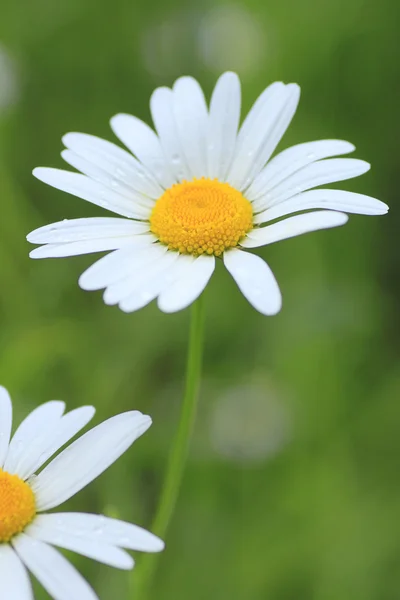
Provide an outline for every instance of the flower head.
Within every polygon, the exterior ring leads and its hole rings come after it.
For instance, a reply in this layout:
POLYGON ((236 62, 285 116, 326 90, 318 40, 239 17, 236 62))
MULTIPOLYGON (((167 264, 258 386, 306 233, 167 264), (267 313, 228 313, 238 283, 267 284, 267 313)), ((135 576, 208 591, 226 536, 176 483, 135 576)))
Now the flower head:
POLYGON ((21 600, 33 600, 33 594, 26 567, 33 573, 51 596, 57 600, 76 598, 80 600, 94 600, 98 597, 84 579, 52 545, 73 551, 103 563, 122 569, 131 569, 134 564, 133 558, 122 548, 156 553, 164 548, 163 541, 138 526, 100 515, 81 513, 46 513, 74 495, 99 475, 127 450, 133 442, 151 426, 151 418, 137 411, 131 411, 111 418, 89 431, 64 450, 36 475, 37 471, 63 446, 90 421, 94 414, 94 407, 85 406, 64 414, 65 403, 57 401, 48 402, 35 409, 19 426, 11 440, 12 406, 8 392, 0 385, 0 573, 2 597, 21 600))
POLYGON ((150 104, 156 132, 134 116, 119 114, 111 119, 111 128, 130 153, 111 143, 90 135, 71 132, 62 138, 67 149, 62 152, 63 159, 81 173, 45 168, 34 169, 34 175, 46 183, 114 212, 124 218, 104 217, 61 221, 38 229, 27 235, 30 242, 44 245, 30 252, 32 258, 60 257, 104 251, 113 251, 95 263, 80 276, 79 284, 85 291, 105 288, 104 302, 117 305, 126 312, 137 310, 157 298, 160 310, 170 313, 185 308, 201 294, 214 271, 216 258, 221 258, 244 295, 257 310, 266 315, 276 314, 281 308, 281 294, 270 268, 260 257, 245 251, 308 232, 342 225, 349 219, 345 213, 375 215, 387 213, 387 204, 368 196, 339 190, 315 189, 319 186, 355 177, 366 172, 371 166, 363 160, 333 157, 353 152, 354 145, 341 140, 324 140, 299 144, 271 158, 297 108, 300 92, 296 84, 272 83, 259 97, 240 127, 240 81, 234 73, 227 72, 218 79, 208 108, 200 85, 191 77, 178 78, 172 89, 160 88, 153 93, 150 104))

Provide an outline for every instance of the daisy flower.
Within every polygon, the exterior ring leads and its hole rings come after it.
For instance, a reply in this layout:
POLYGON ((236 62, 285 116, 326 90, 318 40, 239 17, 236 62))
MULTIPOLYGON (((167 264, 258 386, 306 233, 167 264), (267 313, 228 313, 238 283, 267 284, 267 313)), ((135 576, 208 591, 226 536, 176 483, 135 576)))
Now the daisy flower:
POLYGON ((0 385, 0 567, 1 597, 16 600, 33 600, 33 593, 26 567, 36 577, 54 600, 95 600, 97 596, 87 582, 53 545, 69 550, 121 569, 131 569, 134 564, 132 557, 121 548, 151 552, 161 551, 165 545, 159 538, 137 526, 100 515, 81 513, 46 513, 77 493, 99 475, 130 447, 132 443, 151 426, 151 418, 137 411, 126 412, 111 418, 89 431, 64 450, 36 475, 35 474, 50 458, 90 421, 95 412, 93 407, 85 406, 64 414, 65 403, 58 401, 47 402, 35 409, 20 425, 11 440, 12 406, 8 392, 0 385))
POLYGON ((325 140, 303 143, 282 151, 271 159, 297 108, 300 92, 297 84, 273 83, 261 94, 240 126, 241 82, 235 73, 227 72, 218 79, 208 107, 199 83, 191 77, 180 77, 171 88, 163 87, 154 90, 150 105, 155 131, 136 117, 120 113, 111 119, 111 129, 130 152, 110 142, 83 133, 69 133, 64 136, 63 159, 81 173, 49 168, 36 168, 33 174, 45 183, 95 204, 121 216, 66 220, 37 229, 28 235, 28 241, 44 245, 30 252, 32 258, 62 257, 112 250, 80 275, 79 284, 85 291, 105 288, 104 302, 131 313, 157 298, 161 311, 172 312, 185 308, 201 294, 214 270, 217 258, 221 259, 244 295, 257 310, 266 315, 276 314, 281 309, 281 294, 273 274, 265 261, 248 250, 313 231, 343 225, 348 219, 347 213, 377 215, 387 213, 387 204, 368 196, 340 190, 313 188, 358 176, 368 171, 370 165, 362 160, 332 157, 353 152, 354 146, 347 141, 325 140))

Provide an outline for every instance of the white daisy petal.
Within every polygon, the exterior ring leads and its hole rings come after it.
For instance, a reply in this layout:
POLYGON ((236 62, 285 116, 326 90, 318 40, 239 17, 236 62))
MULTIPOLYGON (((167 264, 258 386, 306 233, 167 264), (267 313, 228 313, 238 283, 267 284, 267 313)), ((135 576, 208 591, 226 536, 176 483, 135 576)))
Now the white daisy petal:
POLYGON ((11 440, 7 456, 4 463, 4 470, 12 474, 20 474, 24 469, 25 463, 30 460, 30 456, 36 447, 40 446, 48 428, 52 429, 58 425, 65 408, 65 403, 60 401, 51 401, 41 405, 32 411, 22 422, 17 429, 11 440))
POLYGON ((94 407, 90 406, 83 406, 68 413, 62 416, 58 423, 53 427, 47 427, 40 437, 31 444, 30 449, 30 453, 25 458, 24 465, 20 464, 18 471, 19 476, 23 479, 27 479, 32 475, 54 454, 83 428, 87 425, 89 421, 93 418, 95 411, 94 407))
POLYGON ((83 538, 88 541, 100 543, 104 545, 119 546, 127 549, 146 552, 161 552, 166 544, 156 536, 142 528, 132 524, 119 520, 99 515, 83 513, 54 513, 52 514, 38 515, 35 520, 33 527, 45 528, 61 535, 68 532, 75 536, 79 535, 83 538))
POLYGON ((0 544, 0 574, 1 596, 6 600, 34 600, 33 592, 27 571, 19 558, 12 548, 7 544, 0 544))
POLYGON ((104 288, 131 275, 134 276, 135 270, 143 267, 156 260, 166 252, 167 248, 159 244, 153 244, 151 247, 139 248, 135 245, 128 246, 112 252, 98 260, 87 269, 79 278, 79 284, 82 289, 87 290, 96 290, 104 288))
POLYGON ((163 312, 170 313, 178 311, 183 309, 190 305, 203 291, 211 277, 215 267, 215 257, 202 255, 196 259, 182 275, 182 276, 161 292, 158 299, 158 306, 163 312))
POLYGON ((217 178, 221 181, 225 180, 229 168, 233 157, 240 117, 241 97, 240 81, 237 75, 231 72, 226 72, 218 80, 211 98, 208 126, 207 151, 207 173, 209 178, 217 178))
POLYGON ((298 103, 300 92, 298 86, 292 83, 286 86, 281 83, 275 83, 268 87, 256 102, 242 126, 239 132, 236 149, 232 165, 227 178, 229 183, 238 189, 242 190, 248 187, 254 178, 263 167, 279 142, 295 112, 298 103))
MULTIPOLYGON (((135 560, 123 549, 131 549, 149 552, 159 552, 164 549, 164 542, 144 529, 125 522, 99 515, 61 513, 45 515, 37 514, 48 508, 52 508, 73 495, 96 477, 122 454, 151 424, 151 418, 137 411, 131 411, 118 415, 96 427, 59 454, 39 475, 26 480, 28 474, 35 471, 86 424, 94 414, 94 407, 81 407, 63 416, 64 403, 52 401, 38 407, 21 423, 11 442, 3 473, 12 488, 22 479, 33 494, 34 505, 26 504, 23 490, 18 489, 14 500, 23 500, 24 506, 6 506, 6 511, 18 518, 21 509, 21 521, 6 523, 6 534, 10 536, 10 541, 0 542, 0 578, 1 598, 20 600, 35 600, 26 567, 30 570, 54 600, 69 600, 74 597, 83 600, 98 600, 96 594, 82 576, 75 569, 52 545, 57 546, 120 569, 132 569, 135 560), (17 479, 13 478, 13 463, 17 464, 17 479), (25 526, 22 533, 17 530, 21 524, 25 526), (25 525, 31 515, 30 523, 25 525)), ((0 386, 0 417, 4 417, 2 436, 9 428, 6 422, 11 422, 11 401, 6 391, 0 386)), ((7 494, 5 500, 12 504, 14 490, 7 494)))
POLYGON ((232 249, 224 253, 224 264, 236 282, 239 288, 245 297, 256 310, 265 315, 275 315, 280 311, 282 303, 281 294, 278 285, 272 272, 268 265, 258 256, 236 249, 232 249))
POLYGON ((286 179, 264 196, 262 196, 253 202, 253 207, 255 212, 260 212, 270 207, 278 204, 292 197, 300 192, 323 185, 352 178, 360 175, 368 171, 370 167, 369 163, 356 159, 334 158, 321 161, 315 162, 301 169, 286 179))
POLYGON ((237 138, 235 150, 231 167, 228 173, 227 180, 232 186, 239 189, 244 181, 251 166, 255 155, 264 136, 264 132, 269 130, 276 115, 277 111, 286 95, 285 85, 281 82, 274 82, 265 89, 257 99, 241 125, 237 138))
POLYGON ((169 170, 165 156, 159 139, 153 130, 145 123, 139 119, 131 115, 125 114, 118 114, 110 120, 111 127, 115 134, 126 146, 145 166, 162 187, 167 188, 175 183, 175 179, 169 170))
POLYGON ((340 190, 320 189, 303 192, 254 216, 254 223, 259 224, 263 223, 300 211, 314 209, 327 209, 352 213, 368 215, 381 215, 386 214, 388 210, 388 206, 380 200, 364 195, 340 190))
POLYGON ((175 119, 182 148, 192 177, 201 178, 207 172, 207 161, 206 150, 208 123, 208 114, 207 107, 202 89, 196 80, 191 77, 181 77, 175 83, 173 87, 173 102, 175 119))
POLYGON ((155 90, 151 96, 150 105, 153 120, 165 155, 167 160, 168 168, 178 182, 191 179, 191 173, 186 163, 181 144, 179 139, 177 126, 174 115, 173 92, 168 88, 162 87, 155 90))
POLYGON ((29 255, 32 259, 51 258, 55 258, 80 255, 119 249, 127 246, 144 247, 150 247, 157 239, 151 234, 141 234, 134 236, 124 236, 99 239, 86 240, 62 244, 49 244, 38 247, 31 251, 29 255))
POLYGON ((277 185, 302 168, 309 164, 322 159, 349 153, 355 150, 354 145, 348 142, 339 140, 321 140, 299 144, 284 150, 273 158, 268 163, 255 179, 246 192, 246 196, 249 200, 253 201, 260 196, 264 195, 277 185))
POLYGON ((79 156, 111 175, 115 182, 121 182, 144 195, 154 199, 158 198, 162 194, 162 189, 146 168, 129 153, 112 143, 92 135, 77 133, 69 133, 62 137, 65 146, 79 156))
POLYGON ((39 167, 33 170, 33 175, 38 179, 56 188, 88 201, 105 209, 120 215, 141 220, 148 220, 151 211, 142 207, 120 194, 109 189, 99 182, 95 181, 84 175, 54 168, 39 167))
POLYGON ((130 555, 120 548, 104 543, 100 540, 87 539, 82 533, 64 529, 61 531, 56 525, 54 528, 51 520, 47 521, 45 517, 57 517, 58 515, 42 515, 40 520, 36 519, 25 531, 26 535, 34 539, 54 545, 64 549, 72 551, 97 561, 119 569, 132 569, 134 565, 134 560, 130 555))
POLYGON ((247 188, 262 169, 275 150, 287 129, 297 109, 300 97, 300 89, 298 85, 294 84, 288 84, 286 88, 287 95, 280 112, 273 126, 263 142, 263 144, 254 160, 246 179, 242 184, 242 189, 247 188))
POLYGON ((157 269, 157 274, 155 277, 153 272, 150 275, 146 274, 145 278, 140 283, 140 285, 136 285, 134 291, 120 300, 119 304, 119 308, 125 312, 132 312, 144 307, 157 297, 164 289, 170 286, 187 270, 187 266, 193 261, 193 257, 183 255, 167 253, 163 262, 162 269, 157 269))
POLYGON ((151 418, 137 411, 131 411, 111 418, 89 431, 63 451, 33 480, 31 485, 36 497, 37 509, 41 512, 57 506, 75 494, 98 476, 122 455, 132 443, 151 426, 151 418))
POLYGON ((91 179, 103 185, 108 190, 114 193, 118 193, 128 201, 130 205, 136 205, 139 211, 151 211, 154 205, 155 200, 135 190, 117 179, 113 176, 82 157, 67 149, 61 152, 62 158, 70 165, 91 179))
POLYGON ((27 237, 28 241, 35 244, 62 243, 90 240, 107 237, 126 236, 131 236, 149 232, 149 224, 120 218, 95 217, 89 218, 67 219, 41 227, 31 232, 27 237))
POLYGON ((7 455, 10 440, 12 424, 12 403, 8 391, 2 386, 0 386, 0 468, 2 468, 7 455))
POLYGON ((165 246, 159 245, 155 254, 147 260, 144 258, 139 260, 132 267, 126 277, 120 278, 107 286, 103 297, 106 304, 111 305, 119 303, 130 295, 141 293, 145 294, 148 289, 162 277, 164 272, 168 270, 173 263, 178 259, 178 253, 174 252, 168 252, 165 246))
POLYGON ((294 216, 268 226, 252 230, 241 243, 241 246, 247 248, 253 248, 262 246, 310 232, 339 226, 345 224, 349 218, 345 213, 330 211, 324 211, 320 211, 312 212, 294 216))
POLYGON ((97 596, 86 581, 69 561, 62 556, 59 552, 49 545, 38 540, 35 540, 24 534, 21 534, 12 540, 12 544, 21 559, 54 600, 69 600, 73 599, 86 600, 98 600, 97 596))
POLYGON ((278 98, 277 93, 281 98, 286 86, 283 82, 274 82, 267 87, 257 98, 244 120, 241 126, 239 133, 241 142, 249 136, 249 132, 254 128, 255 123, 261 120, 261 116, 265 111, 265 106, 273 107, 274 98, 278 98))

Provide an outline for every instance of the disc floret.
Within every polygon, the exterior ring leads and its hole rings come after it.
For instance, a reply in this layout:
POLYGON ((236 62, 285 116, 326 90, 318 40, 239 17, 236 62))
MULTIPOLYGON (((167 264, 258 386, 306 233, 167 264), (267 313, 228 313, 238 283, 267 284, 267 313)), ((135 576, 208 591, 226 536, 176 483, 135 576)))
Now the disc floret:
POLYGON ((176 184, 167 189, 157 201, 153 209, 150 219, 151 230, 158 238, 161 243, 167 245, 170 250, 178 251, 183 254, 199 255, 204 254, 219 256, 227 249, 237 246, 253 226, 253 216, 252 205, 242 194, 227 183, 222 183, 215 179, 200 178, 176 184))

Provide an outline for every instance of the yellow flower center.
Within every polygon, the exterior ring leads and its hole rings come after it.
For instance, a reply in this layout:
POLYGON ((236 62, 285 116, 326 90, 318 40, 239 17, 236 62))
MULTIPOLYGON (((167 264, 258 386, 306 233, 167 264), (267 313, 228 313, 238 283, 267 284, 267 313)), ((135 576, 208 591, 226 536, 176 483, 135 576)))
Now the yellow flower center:
POLYGON ((31 487, 16 475, 12 475, 0 469, 0 543, 9 542, 13 536, 23 531, 28 524, 32 521, 36 513, 35 498, 31 487))
POLYGON ((165 191, 155 204, 150 219, 151 230, 163 244, 167 245, 170 250, 175 250, 185 254, 199 255, 204 253, 219 256, 227 249, 236 246, 253 226, 253 213, 251 203, 237 190, 228 184, 213 180, 203 178, 174 185, 165 191))

